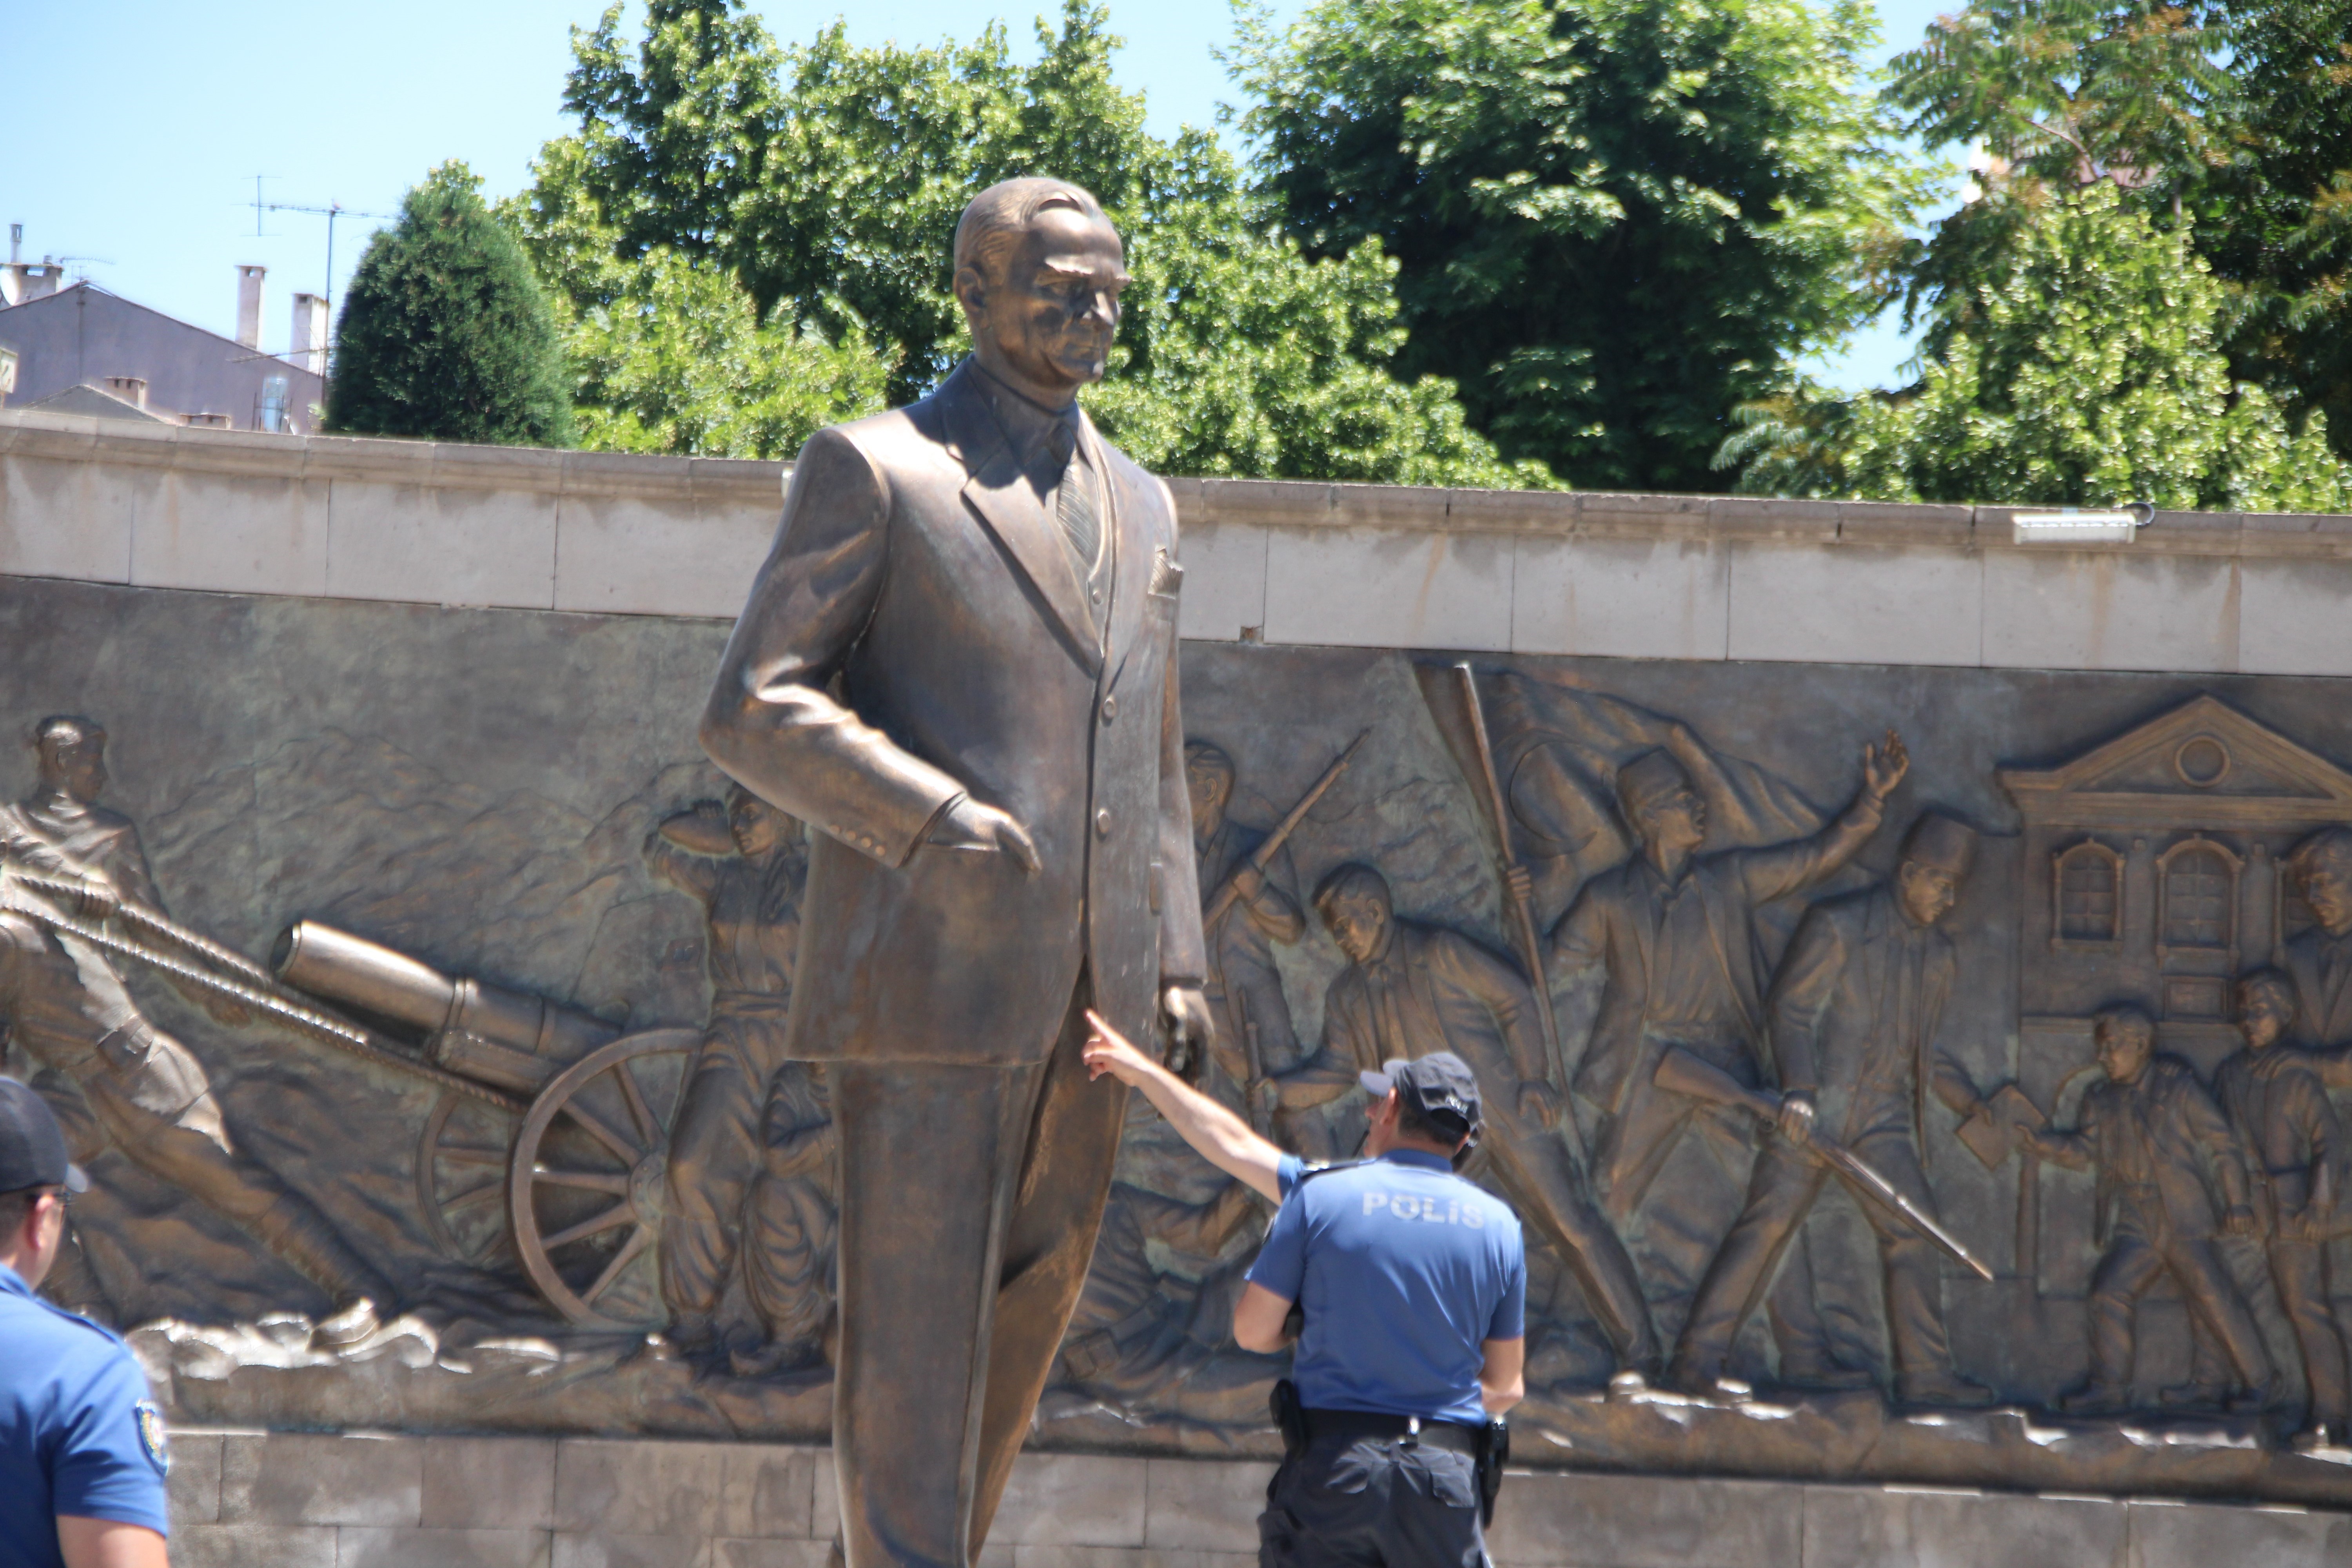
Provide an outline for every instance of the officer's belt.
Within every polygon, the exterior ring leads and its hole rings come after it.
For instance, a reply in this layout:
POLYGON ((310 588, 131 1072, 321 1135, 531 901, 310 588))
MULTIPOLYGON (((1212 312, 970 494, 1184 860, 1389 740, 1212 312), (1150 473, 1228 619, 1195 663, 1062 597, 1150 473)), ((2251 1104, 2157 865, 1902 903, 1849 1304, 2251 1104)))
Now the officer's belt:
POLYGON ((1400 1438, 1413 1436, 1421 1445, 1475 1456, 1478 1435, 1477 1428, 1454 1422, 1361 1411, 1310 1408, 1302 1411, 1309 1442, 1328 1437, 1348 1440, 1368 1437, 1400 1438), (1418 1431, 1412 1430, 1417 1419, 1418 1431))

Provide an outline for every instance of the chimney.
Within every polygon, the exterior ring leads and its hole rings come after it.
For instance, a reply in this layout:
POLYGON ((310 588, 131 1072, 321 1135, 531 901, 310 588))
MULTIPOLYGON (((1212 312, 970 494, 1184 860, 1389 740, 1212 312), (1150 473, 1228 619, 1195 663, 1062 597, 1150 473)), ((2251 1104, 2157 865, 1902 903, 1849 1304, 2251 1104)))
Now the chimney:
POLYGON ((293 315, 289 358, 306 370, 323 376, 326 369, 326 352, 329 331, 329 304, 322 295, 299 291, 293 295, 293 315))
POLYGON ((146 406, 148 382, 143 378, 133 376, 107 376, 105 388, 115 396, 142 409, 146 406))
POLYGON ((260 345, 264 284, 266 267, 258 265, 238 265, 238 308, 236 341, 249 350, 259 351, 260 345))

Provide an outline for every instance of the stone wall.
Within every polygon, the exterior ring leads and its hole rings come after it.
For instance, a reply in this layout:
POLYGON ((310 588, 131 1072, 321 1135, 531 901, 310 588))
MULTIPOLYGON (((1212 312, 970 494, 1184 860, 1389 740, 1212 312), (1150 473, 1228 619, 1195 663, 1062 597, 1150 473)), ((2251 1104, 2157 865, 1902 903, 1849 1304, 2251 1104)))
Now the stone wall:
MULTIPOLYGON (((824 1568, 835 1525, 830 1454, 819 1447, 618 1440, 328 1436, 191 1429, 173 1436, 173 1568, 824 1568)), ((1613 1477, 1526 1471, 1507 1479, 1490 1543, 1498 1568, 2200 1568, 2333 1563, 2352 1554, 2352 1517, 2295 1509, 1978 1491, 1613 1477)), ((1261 1463, 1031 1454, 1021 1460, 979 1568, 1245 1568, 1256 1560, 1254 1524, 1270 1468, 1261 1463)))
MULTIPOLYGON (((1668 495, 1518 493, 1251 480, 1171 480, 1186 534, 1183 633, 1188 639, 1633 658, 2323 675, 2352 674, 2339 607, 2352 598, 2352 516, 2165 512, 2131 544, 2073 550, 2011 543, 2009 507, 1883 505, 1668 495)), ((773 529, 785 464, 219 432, 0 412, 0 574, 229 592, 732 618, 773 529)))

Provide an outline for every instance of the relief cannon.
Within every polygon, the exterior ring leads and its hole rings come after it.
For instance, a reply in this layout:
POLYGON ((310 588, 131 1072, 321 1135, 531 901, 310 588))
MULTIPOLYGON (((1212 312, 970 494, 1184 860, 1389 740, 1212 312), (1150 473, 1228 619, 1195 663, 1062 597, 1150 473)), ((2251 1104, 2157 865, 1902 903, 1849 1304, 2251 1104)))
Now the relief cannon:
POLYGON ((448 975, 412 956, 311 920, 290 925, 275 942, 269 965, 278 984, 420 1040, 402 1060, 440 1077, 446 1087, 420 1129, 415 1164, 418 1205, 436 1242, 457 1261, 488 1263, 508 1242, 541 1295, 568 1320, 585 1328, 649 1329, 667 1321, 655 1270, 672 1131, 698 1030, 662 1029, 628 1033, 590 1013, 477 978, 448 975))

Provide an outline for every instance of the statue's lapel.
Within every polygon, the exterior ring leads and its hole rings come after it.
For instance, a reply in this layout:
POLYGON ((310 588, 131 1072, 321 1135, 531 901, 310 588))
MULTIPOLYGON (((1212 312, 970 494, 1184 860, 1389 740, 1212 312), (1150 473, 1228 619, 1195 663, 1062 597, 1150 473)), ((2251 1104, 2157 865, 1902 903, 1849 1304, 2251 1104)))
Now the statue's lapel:
POLYGON ((952 447, 970 474, 961 492, 965 501, 1026 576, 1042 608, 1090 674, 1099 673, 1102 658, 1095 624, 1086 606, 1085 591, 1052 518, 1045 508, 982 402, 963 380, 961 371, 942 391, 942 414, 952 447))

